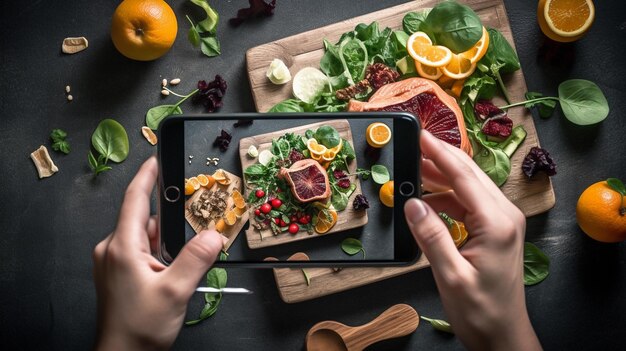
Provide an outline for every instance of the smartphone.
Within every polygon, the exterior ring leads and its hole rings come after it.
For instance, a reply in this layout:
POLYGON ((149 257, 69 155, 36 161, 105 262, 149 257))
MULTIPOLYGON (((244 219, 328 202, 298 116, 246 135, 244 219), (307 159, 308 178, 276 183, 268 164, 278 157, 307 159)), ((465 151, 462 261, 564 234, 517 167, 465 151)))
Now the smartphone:
POLYGON ((215 229, 225 237, 224 259, 215 263, 224 266, 272 267, 299 266, 390 266, 411 264, 419 257, 419 249, 408 228, 403 211, 404 204, 410 197, 419 197, 421 189, 420 175, 419 122, 413 115, 403 112, 348 113, 217 114, 194 116, 173 116, 163 121, 159 128, 158 156, 159 160, 158 209, 160 218, 158 258, 166 264, 172 262, 188 240, 203 229, 215 229), (300 260, 288 259, 296 253, 305 253, 300 260))

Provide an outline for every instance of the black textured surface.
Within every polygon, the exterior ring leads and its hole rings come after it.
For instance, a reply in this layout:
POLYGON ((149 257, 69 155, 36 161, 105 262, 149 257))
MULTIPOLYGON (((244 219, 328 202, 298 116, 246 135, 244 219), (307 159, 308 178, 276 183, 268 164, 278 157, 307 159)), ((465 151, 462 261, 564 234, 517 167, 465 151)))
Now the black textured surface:
MULTIPOLYGON (((95 333, 96 304, 91 272, 91 248, 114 228, 123 191, 142 161, 156 151, 140 135, 146 109, 160 103, 159 84, 162 77, 181 77, 180 91, 192 90, 193 82, 221 74, 229 84, 222 112, 254 111, 243 57, 247 48, 403 2, 399 1, 279 1, 273 18, 253 20, 233 29, 226 22, 247 0, 212 1, 222 18, 218 29, 223 55, 212 59, 205 58, 186 41, 185 13, 201 14, 186 1, 172 1, 181 28, 171 53, 152 63, 131 62, 116 52, 109 38, 110 18, 118 1, 3 1, 1 15, 1 74, 0 79, 2 162, 0 168, 1 189, 0 282, 0 335, 3 349, 40 349, 67 350, 91 348, 95 333), (128 159, 94 181, 86 164, 90 137, 99 120, 114 117, 127 128, 132 146, 128 159), (28 154, 42 144, 49 145, 48 136, 53 127, 67 130, 73 153, 67 156, 52 154, 61 171, 49 179, 39 180, 28 154), (61 40, 68 36, 86 36, 90 42, 89 50, 69 57, 60 53, 61 40), (65 101, 64 86, 72 86, 73 103, 65 101)), ((626 96, 625 92, 626 6, 620 1, 596 1, 597 19, 587 36, 572 45, 546 46, 536 21, 536 1, 507 0, 506 6, 529 90, 556 95, 558 83, 569 78, 593 79, 605 92, 612 110, 606 121, 594 127, 575 127, 558 114, 549 120, 535 120, 542 146, 549 150, 558 164, 558 173, 553 179, 557 202, 551 212, 528 219, 527 237, 551 257, 551 273, 542 284, 526 288, 529 315, 546 350, 623 350, 626 339, 626 244, 600 244, 586 237, 576 225, 574 210, 577 198, 587 185, 614 175, 626 181, 626 157, 624 153, 626 96)), ((422 315, 445 318, 431 272, 427 269, 350 291, 294 305, 284 304, 279 297, 271 271, 229 269, 229 285, 248 287, 256 292, 250 296, 226 296, 215 317, 199 325, 183 329, 174 349, 267 350, 302 350, 306 331, 319 320, 333 319, 352 325, 366 323, 394 303, 409 303, 422 315)), ((375 349, 460 349, 460 342, 423 324, 413 335, 376 345, 375 349)), ((201 301, 199 296, 190 303, 190 316, 198 315, 201 301)), ((201 113, 203 108, 185 103, 184 112, 201 113)))

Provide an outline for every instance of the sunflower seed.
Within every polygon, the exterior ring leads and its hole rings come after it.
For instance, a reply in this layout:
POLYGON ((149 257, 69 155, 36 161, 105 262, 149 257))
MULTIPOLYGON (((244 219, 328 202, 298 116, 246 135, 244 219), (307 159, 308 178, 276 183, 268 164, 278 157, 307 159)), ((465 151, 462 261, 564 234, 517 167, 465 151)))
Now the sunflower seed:
POLYGON ((163 79, 162 81, 162 85, 163 87, 167 86, 167 79, 163 79))
POLYGON ((170 85, 176 85, 180 83, 181 81, 181 79, 180 78, 176 78, 169 81, 170 85))
POLYGON ((167 96, 171 93, 167 90, 163 89, 161 92, 162 95, 167 96))

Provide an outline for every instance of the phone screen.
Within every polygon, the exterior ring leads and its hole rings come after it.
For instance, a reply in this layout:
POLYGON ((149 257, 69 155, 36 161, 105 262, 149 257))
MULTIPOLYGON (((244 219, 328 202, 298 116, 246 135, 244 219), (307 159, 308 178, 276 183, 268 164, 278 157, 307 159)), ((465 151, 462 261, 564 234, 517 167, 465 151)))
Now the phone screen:
POLYGON ((221 118, 182 118, 182 157, 170 167, 183 169, 181 182, 185 195, 180 217, 184 217, 184 240, 188 241, 203 229, 215 229, 224 236, 228 262, 255 263, 269 259, 286 260, 296 253, 305 253, 311 262, 397 262, 399 252, 405 252, 406 238, 410 238, 401 209, 406 198, 418 195, 417 168, 417 126, 395 115, 378 114, 358 117, 338 118, 322 118, 318 115, 298 116, 284 115, 280 118, 245 118, 240 120, 221 118), (405 129, 411 125, 416 126, 409 140, 405 129), (404 196, 400 195, 397 180, 402 183, 404 196), (404 169, 414 167, 415 172, 404 169))

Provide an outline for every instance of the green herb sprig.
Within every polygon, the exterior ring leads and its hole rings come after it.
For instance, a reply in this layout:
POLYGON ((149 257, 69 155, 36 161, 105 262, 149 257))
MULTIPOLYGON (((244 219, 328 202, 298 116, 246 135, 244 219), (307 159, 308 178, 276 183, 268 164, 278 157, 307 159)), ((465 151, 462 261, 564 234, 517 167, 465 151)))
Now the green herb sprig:
POLYGON ((342 241, 341 246, 342 250, 347 254, 351 256, 352 256, 358 253, 358 252, 362 252, 364 260, 366 256, 366 253, 361 242, 357 239, 353 238, 347 238, 342 241))
POLYGON ((194 4, 202 8, 206 13, 207 17, 195 25, 189 16, 185 16, 191 25, 188 34, 188 41, 195 47, 200 47, 203 54, 209 57, 212 57, 220 55, 221 51, 219 42, 216 35, 216 28, 219 21, 219 14, 209 5, 207 0, 189 0, 194 4))
POLYGON ((106 119, 101 121, 92 135, 92 145, 98 154, 97 159, 91 151, 88 153, 88 160, 90 167, 94 172, 95 177, 100 173, 113 169, 108 164, 108 160, 118 163, 122 162, 127 158, 129 151, 129 141, 126 131, 122 125, 113 119, 106 119))
POLYGON ((556 106, 556 102, 560 102, 564 116, 571 122, 578 125, 589 125, 598 123, 602 121, 607 117, 610 110, 608 103, 601 89, 594 83, 590 81, 581 79, 571 79, 563 82, 559 85, 558 92, 558 97, 547 96, 543 96, 539 93, 527 93, 526 100, 499 107, 504 110, 513 107, 523 105, 528 108, 534 106, 538 106, 540 115, 544 118, 549 117, 556 106))
POLYGON ((52 150, 63 152, 65 154, 70 154, 70 144, 66 141, 67 133, 60 129, 53 129, 50 135, 50 139, 52 140, 52 150))

